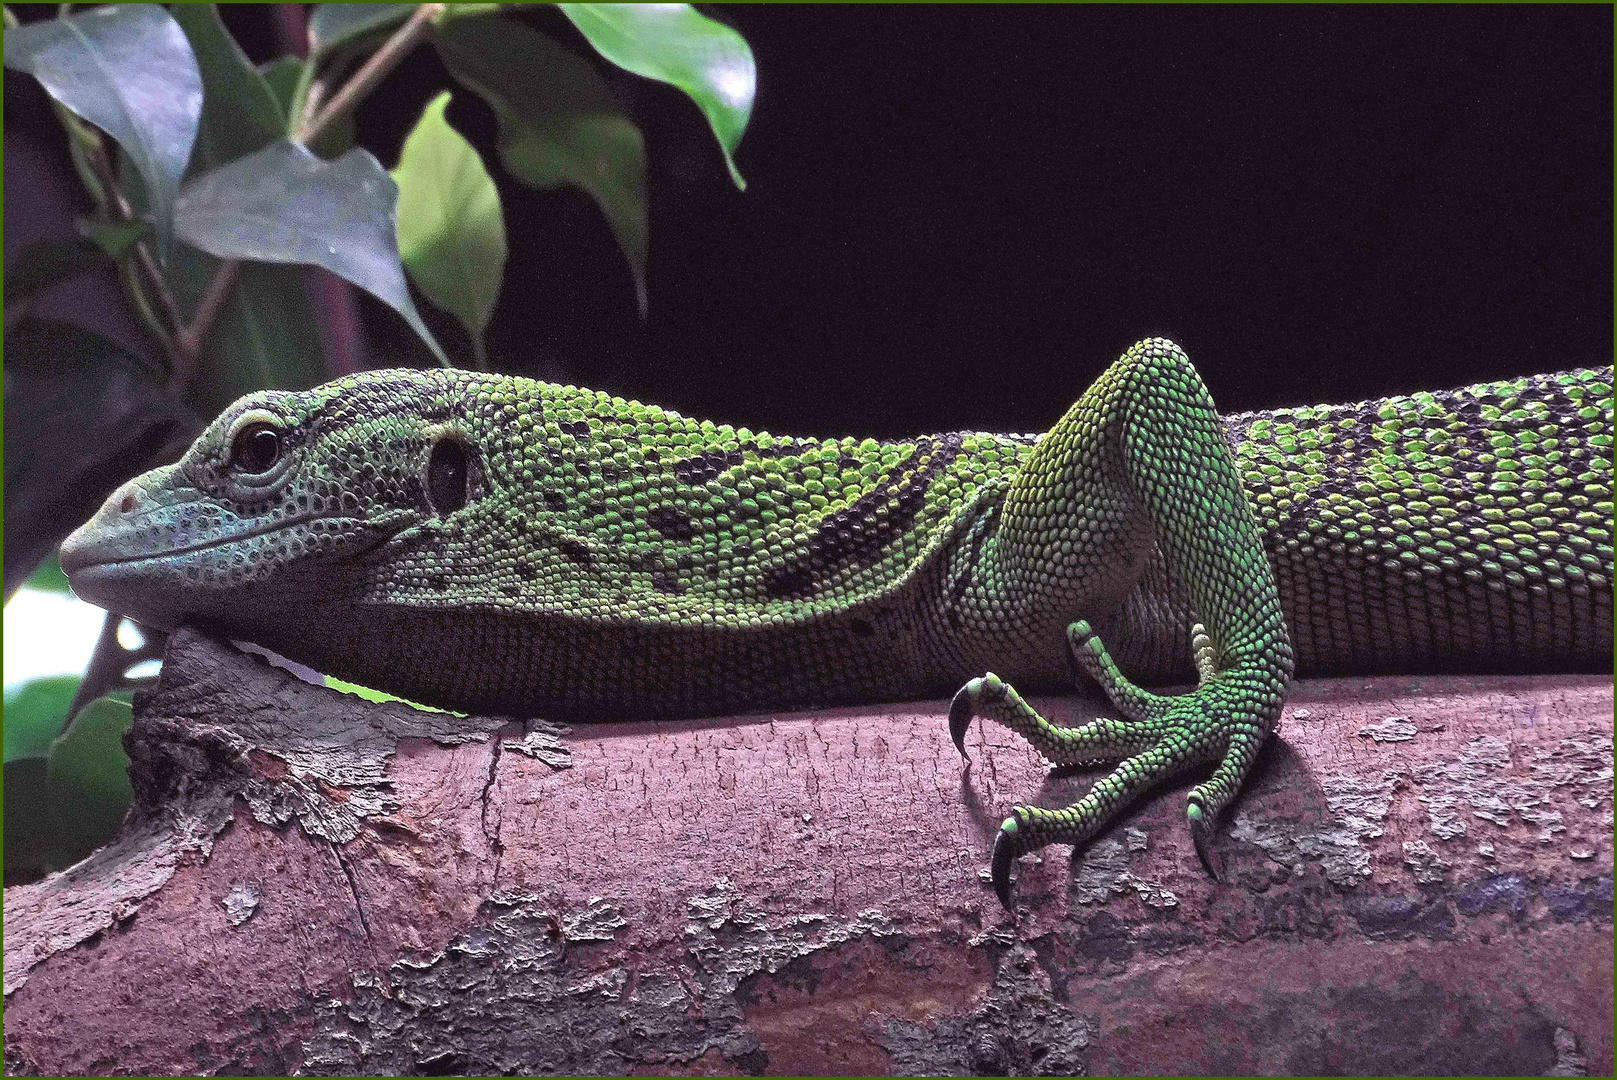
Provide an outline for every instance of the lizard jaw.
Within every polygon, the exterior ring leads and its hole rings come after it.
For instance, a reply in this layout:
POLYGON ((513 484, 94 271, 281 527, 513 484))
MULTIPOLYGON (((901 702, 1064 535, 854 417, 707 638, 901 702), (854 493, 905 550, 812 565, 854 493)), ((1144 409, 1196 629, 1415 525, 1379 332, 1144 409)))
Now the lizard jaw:
POLYGON ((148 626, 168 630, 207 604, 207 593, 216 593, 217 569, 230 564, 229 553, 219 551, 311 520, 318 515, 266 521, 239 520, 234 528, 212 534, 194 527, 195 509, 210 504, 204 493, 188 485, 176 483, 172 469, 162 468, 133 479, 111 494, 95 515, 61 543, 60 564, 75 594, 88 602, 125 614, 148 626))

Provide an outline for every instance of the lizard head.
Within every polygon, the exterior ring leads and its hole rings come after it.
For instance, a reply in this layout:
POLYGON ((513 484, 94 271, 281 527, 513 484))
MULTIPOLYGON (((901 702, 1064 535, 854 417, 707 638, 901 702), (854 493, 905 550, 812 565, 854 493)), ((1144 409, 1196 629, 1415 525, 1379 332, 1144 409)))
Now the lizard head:
POLYGON ((230 405, 177 461, 134 478, 112 493, 94 517, 63 541, 60 564, 78 596, 161 629, 192 620, 230 623, 233 606, 275 604, 283 597, 299 610, 339 585, 342 568, 362 569, 366 555, 406 529, 452 514, 479 496, 486 482, 476 451, 462 433, 444 372, 391 371, 365 373, 302 392, 268 391, 251 394, 230 405))

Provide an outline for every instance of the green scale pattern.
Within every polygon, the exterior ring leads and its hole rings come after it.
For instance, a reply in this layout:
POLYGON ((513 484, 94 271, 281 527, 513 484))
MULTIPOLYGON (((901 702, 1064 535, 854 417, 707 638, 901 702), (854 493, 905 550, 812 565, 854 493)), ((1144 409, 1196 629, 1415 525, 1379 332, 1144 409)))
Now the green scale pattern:
POLYGON ((254 393, 224 412, 179 462, 130 481, 63 548, 63 564, 79 594, 159 627, 186 622, 263 644, 323 671, 443 707, 578 720, 675 717, 944 695, 974 670, 950 710, 957 743, 975 714, 1012 726, 1055 762, 1121 762, 1077 804, 1062 811, 1016 806, 995 843, 995 880, 1005 900, 1014 856, 1049 842, 1083 843, 1145 788, 1187 768, 1215 766, 1187 797, 1193 836, 1211 870, 1206 837, 1276 723, 1292 672, 1599 669, 1612 659, 1611 371, 1578 371, 1375 402, 1219 418, 1200 377, 1176 345, 1156 338, 1134 346, 1042 437, 959 432, 900 441, 777 437, 699 420, 592 391, 469 371, 376 370, 305 391, 254 393), (1046 722, 1016 692, 1070 684, 1072 661, 1106 690, 1120 715, 1068 728, 1046 722), (244 467, 244 440, 273 431, 272 463, 244 467), (1170 697, 1137 686, 1194 680, 1195 690, 1170 697))

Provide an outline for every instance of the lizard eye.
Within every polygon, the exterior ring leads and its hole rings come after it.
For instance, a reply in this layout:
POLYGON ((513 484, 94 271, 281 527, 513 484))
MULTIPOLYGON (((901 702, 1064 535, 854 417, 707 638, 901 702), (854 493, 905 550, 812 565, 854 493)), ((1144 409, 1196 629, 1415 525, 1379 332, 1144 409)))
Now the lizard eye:
POLYGON ((281 435, 278 429, 269 423, 258 421, 242 427, 235 435, 232 441, 230 464, 232 468, 249 475, 261 474, 271 469, 279 460, 282 447, 281 435))

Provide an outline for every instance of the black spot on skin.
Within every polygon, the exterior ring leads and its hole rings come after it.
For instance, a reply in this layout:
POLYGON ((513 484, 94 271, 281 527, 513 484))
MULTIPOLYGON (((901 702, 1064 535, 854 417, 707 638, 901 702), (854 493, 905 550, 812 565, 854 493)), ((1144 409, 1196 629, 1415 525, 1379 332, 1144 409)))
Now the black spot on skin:
POLYGON ((565 538, 557 542, 558 549, 572 562, 578 565, 585 566, 591 565, 592 561, 588 548, 579 540, 572 538, 565 538))
POLYGON ((661 461, 660 453, 654 448, 647 447, 643 451, 643 458, 646 462, 653 463, 657 463, 661 461))
POLYGON ((686 590, 686 586, 675 571, 659 570, 652 573, 652 587, 658 592, 675 595, 683 594, 686 590))
POLYGON ((863 638, 873 636, 875 632, 874 628, 868 621, 861 619, 855 619, 850 624, 850 628, 855 636, 863 638))
POLYGON ((672 540, 685 540, 693 537, 695 529, 690 515, 684 511, 672 506, 659 506, 651 509, 647 514, 647 523, 661 535, 672 540))
POLYGON ((562 422, 559 426, 564 433, 580 439, 590 437, 590 428, 587 421, 581 421, 562 422))
POLYGON ((715 478, 722 472, 729 468, 741 465, 744 461, 740 449, 727 451, 704 451, 692 457, 675 462, 673 468, 676 479, 683 484, 694 486, 715 478))
POLYGON ((507 582, 500 585, 500 591, 504 596, 514 597, 518 595, 520 590, 516 584, 507 582))
POLYGON ((765 579, 765 592, 772 597, 789 597, 806 595, 813 591, 814 577, 808 566, 799 563, 784 565, 771 572, 765 579))
MULTIPOLYGON (((675 462, 673 468, 676 479, 687 485, 697 485, 714 478, 727 469, 743 464, 745 454, 750 452, 761 458, 775 459, 792 455, 816 444, 789 439, 778 439, 771 447, 761 447, 751 441, 741 444, 739 448, 727 451, 709 450, 675 462)), ((661 460, 648 451, 646 455, 647 460, 661 460)))
POLYGON ((566 498, 561 492, 551 489, 543 492, 543 499, 548 509, 552 511, 559 512, 565 509, 566 505, 566 498))
POLYGON ((530 581, 535 580, 538 576, 538 572, 536 568, 527 562, 518 562, 516 566, 517 573, 524 579, 530 581))
POLYGON ((928 486, 959 454, 963 436, 953 433, 933 438, 918 439, 909 458, 848 507, 827 517, 809 540, 802 555, 784 561, 764 574, 764 592, 771 598, 799 598, 814 593, 825 579, 845 567, 866 567, 877 561, 888 545, 910 527, 922 506, 928 486))

